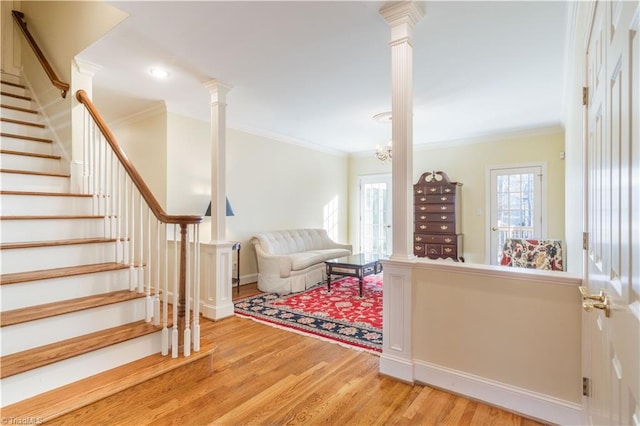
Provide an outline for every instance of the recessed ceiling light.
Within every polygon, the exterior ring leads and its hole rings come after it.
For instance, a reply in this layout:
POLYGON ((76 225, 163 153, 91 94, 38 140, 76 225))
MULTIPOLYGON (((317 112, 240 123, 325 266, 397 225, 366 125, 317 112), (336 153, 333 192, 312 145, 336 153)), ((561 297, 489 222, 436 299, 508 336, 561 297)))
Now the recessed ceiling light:
POLYGON ((163 69, 159 68, 151 68, 149 71, 150 74, 156 78, 160 79, 164 79, 168 77, 169 76, 169 72, 163 69))

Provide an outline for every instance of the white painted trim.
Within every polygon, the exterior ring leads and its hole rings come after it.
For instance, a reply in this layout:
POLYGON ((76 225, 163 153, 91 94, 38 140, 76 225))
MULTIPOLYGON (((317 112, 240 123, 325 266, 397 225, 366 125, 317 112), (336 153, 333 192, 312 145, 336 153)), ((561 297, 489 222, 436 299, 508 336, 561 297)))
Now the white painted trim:
POLYGON ((349 155, 347 152, 319 145, 312 142, 280 134, 275 132, 243 126, 236 126, 228 125, 228 128, 253 135, 270 139, 277 142, 280 142, 298 146, 309 149, 341 157, 348 157, 349 155))
POLYGON ((124 125, 130 125, 143 120, 163 113, 167 113, 167 109, 165 101, 158 101, 158 102, 146 109, 139 111, 128 116, 116 119, 106 124, 111 128, 118 127, 124 125))
POLYGON ((414 361, 415 381, 430 385, 472 398, 530 417, 552 423, 570 425, 581 424, 581 414, 582 408, 581 404, 575 403, 495 381, 423 361, 414 361))
POLYGON ((545 284, 572 286, 574 287, 582 285, 582 277, 568 272, 540 270, 524 268, 514 268, 501 266, 465 263, 458 263, 420 258, 415 260, 414 269, 436 270, 451 273, 462 273, 466 275, 476 275, 485 277, 500 278, 507 278, 514 281, 515 284, 520 281, 525 281, 529 282, 535 280, 545 284))
MULTIPOLYGON (((523 139, 527 137, 549 135, 564 132, 563 125, 554 123, 549 125, 530 128, 513 129, 508 131, 496 133, 480 134, 467 137, 429 142, 414 142, 414 152, 441 149, 485 143, 491 143, 504 140, 519 139, 523 139)), ((375 149, 350 153, 349 157, 373 157, 375 149)))
MULTIPOLYGON (((391 173, 378 173, 380 174, 361 175, 357 176, 356 183, 357 187, 356 190, 357 196, 355 200, 355 209, 358 213, 357 224, 354 234, 354 238, 355 244, 353 244, 354 249, 354 253, 362 251, 362 223, 363 219, 362 202, 363 193, 362 190, 362 185, 366 183, 379 183, 386 182, 389 184, 388 188, 389 192, 388 205, 387 207, 390 226, 393 222, 393 213, 391 208, 393 192, 392 177, 391 173)), ((392 236, 392 229, 391 227, 390 237, 387 243, 388 250, 391 250, 392 236)))

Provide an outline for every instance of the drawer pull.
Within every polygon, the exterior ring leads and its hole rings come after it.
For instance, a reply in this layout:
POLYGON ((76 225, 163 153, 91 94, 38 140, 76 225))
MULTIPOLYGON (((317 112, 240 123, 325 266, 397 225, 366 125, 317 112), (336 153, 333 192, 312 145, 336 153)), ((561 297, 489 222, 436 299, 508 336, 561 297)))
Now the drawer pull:
POLYGON ((432 192, 436 192, 437 190, 437 188, 433 187, 435 188, 430 188, 428 189, 432 192))
POLYGON ((442 225, 441 224, 440 229, 444 230, 448 229, 448 226, 446 225, 442 225))
POLYGON ((445 188, 445 192, 448 192, 446 193, 451 192, 451 189, 449 188, 445 188))
POLYGON ((419 236, 418 236, 414 239, 419 242, 423 240, 423 238, 419 236))
POLYGON ((422 215, 421 217, 420 215, 420 220, 426 220, 427 216, 426 218, 426 215, 422 215))
POLYGON ((416 190, 417 195, 418 194, 422 194, 423 192, 423 190, 416 190))
POLYGON ((426 210, 426 206, 422 206, 421 205, 420 210, 424 210, 422 211, 426 210))
POLYGON ((440 207, 442 211, 443 210, 447 210, 448 208, 448 207, 443 205, 443 206, 440 207))
POLYGON ((429 249, 430 254, 439 254, 438 250, 434 249, 429 249))
POLYGON ((415 250, 420 251, 424 248, 423 247, 418 245, 416 245, 415 248, 415 250))
POLYGON ((441 197, 441 199, 440 197, 441 201, 445 201, 449 198, 447 197, 441 197))
POLYGON ((421 197, 420 200, 421 201, 423 202, 427 200, 426 197, 421 197))
POLYGON ((440 217, 442 220, 446 220, 448 217, 449 216, 443 215, 440 217))
POLYGON ((452 239, 447 237, 446 239, 445 237, 444 241, 447 243, 451 243, 453 241, 452 239))
POLYGON ((452 249, 450 248, 446 248, 443 250, 447 253, 453 252, 452 251, 452 249))
POLYGON ((420 225, 420 229, 424 230, 425 229, 427 228, 427 225, 420 225))

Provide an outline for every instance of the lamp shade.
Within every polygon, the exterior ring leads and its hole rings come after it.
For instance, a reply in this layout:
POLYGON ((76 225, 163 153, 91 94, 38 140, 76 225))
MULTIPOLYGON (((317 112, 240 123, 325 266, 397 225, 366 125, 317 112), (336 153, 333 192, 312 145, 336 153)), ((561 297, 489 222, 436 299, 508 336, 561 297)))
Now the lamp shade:
MULTIPOLYGON (((226 216, 233 216, 235 215, 233 210, 231 206, 227 197, 226 198, 226 216)), ((211 202, 210 202, 206 211, 205 216, 211 216, 211 202)))

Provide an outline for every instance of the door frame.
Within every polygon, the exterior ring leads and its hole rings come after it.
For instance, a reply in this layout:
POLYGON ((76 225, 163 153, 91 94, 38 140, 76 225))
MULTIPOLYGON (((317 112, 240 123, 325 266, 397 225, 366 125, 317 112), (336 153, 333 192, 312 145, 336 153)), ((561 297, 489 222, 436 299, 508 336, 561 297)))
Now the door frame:
POLYGON ((547 198, 548 194, 547 187, 547 165, 546 161, 538 162, 516 163, 490 165, 486 166, 485 203, 485 264, 491 265, 491 236, 492 219, 493 212, 491 208, 492 188, 492 182, 491 177, 492 171, 497 170, 519 169, 523 168, 540 167, 542 175, 540 193, 541 200, 540 211, 541 225, 540 230, 542 239, 547 235, 547 223, 548 219, 547 204, 547 198))

